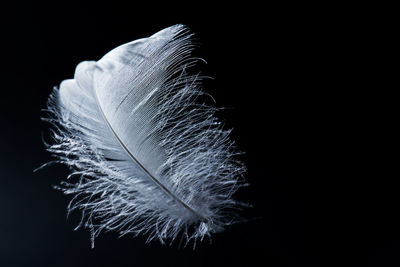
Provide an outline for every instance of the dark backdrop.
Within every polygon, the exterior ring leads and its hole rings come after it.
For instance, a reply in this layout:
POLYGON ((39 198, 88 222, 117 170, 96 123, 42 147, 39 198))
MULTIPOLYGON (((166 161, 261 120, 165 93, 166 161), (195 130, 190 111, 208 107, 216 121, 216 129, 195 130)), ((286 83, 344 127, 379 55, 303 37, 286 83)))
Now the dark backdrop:
POLYGON ((23 2, 9 3, 1 8, 1 92, 0 215, 0 266, 295 266, 325 266, 329 263, 357 266, 399 266, 399 239, 395 209, 398 199, 394 185, 379 163, 392 164, 393 160, 371 161, 373 134, 379 126, 363 127, 364 123, 375 118, 374 108, 380 101, 360 86, 361 81, 371 81, 367 74, 360 74, 359 66, 368 63, 364 56, 369 51, 359 39, 372 25, 366 20, 351 19, 356 12, 330 7, 282 5, 242 5, 193 2, 178 6, 153 4, 140 5, 133 1, 83 4, 79 1, 54 1, 54 5, 23 2), (232 226, 223 233, 214 235, 211 243, 207 241, 198 244, 196 249, 164 246, 156 242, 145 244, 145 238, 118 237, 116 233, 105 233, 96 239, 95 248, 91 250, 88 230, 73 231, 79 220, 79 212, 66 219, 66 207, 70 198, 51 188, 65 178, 69 170, 62 166, 52 166, 33 174, 32 170, 51 159, 41 140, 48 136, 48 126, 40 120, 49 92, 64 79, 71 78, 76 65, 83 60, 96 60, 117 45, 152 34, 161 29, 177 23, 185 24, 195 33, 200 46, 195 53, 209 62, 200 66, 204 74, 215 78, 205 82, 205 90, 214 96, 218 106, 229 107, 221 115, 227 126, 235 128, 232 134, 240 150, 247 152, 243 157, 248 169, 246 177, 251 186, 239 192, 238 197, 255 206, 241 214, 250 221, 232 226))

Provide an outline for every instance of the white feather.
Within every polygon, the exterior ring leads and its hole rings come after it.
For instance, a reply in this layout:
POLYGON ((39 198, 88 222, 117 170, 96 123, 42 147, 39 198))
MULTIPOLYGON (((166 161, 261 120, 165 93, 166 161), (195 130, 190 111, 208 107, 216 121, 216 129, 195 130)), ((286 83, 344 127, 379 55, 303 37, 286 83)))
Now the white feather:
POLYGON ((186 241, 199 239, 221 230, 233 222, 232 209, 240 204, 232 198, 232 194, 242 185, 241 181, 245 168, 241 162, 235 159, 237 153, 228 136, 230 131, 224 129, 214 114, 216 109, 198 101, 198 97, 204 94, 199 87, 200 78, 186 73, 187 68, 193 66, 196 60, 190 57, 193 46, 190 40, 191 36, 183 25, 175 25, 146 38, 137 40, 117 47, 98 61, 83 61, 77 67, 73 79, 63 81, 59 89, 55 89, 49 99, 50 121, 56 126, 53 132, 55 143, 47 148, 73 170, 71 183, 62 182, 59 188, 67 194, 74 195, 67 212, 77 209, 82 210, 82 222, 77 228, 83 226, 90 228, 92 233, 92 247, 95 238, 101 231, 116 230, 122 235, 145 233, 149 241, 158 238, 162 243, 167 240, 173 241, 180 232, 186 241))

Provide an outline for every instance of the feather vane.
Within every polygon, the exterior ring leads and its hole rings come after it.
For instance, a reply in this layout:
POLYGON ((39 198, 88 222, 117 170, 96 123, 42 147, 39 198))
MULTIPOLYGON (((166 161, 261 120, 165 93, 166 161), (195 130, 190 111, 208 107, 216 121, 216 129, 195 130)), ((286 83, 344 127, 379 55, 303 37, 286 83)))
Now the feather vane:
POLYGON ((67 211, 82 210, 82 222, 77 226, 91 229, 93 246, 94 238, 103 231, 117 231, 121 234, 146 234, 149 240, 158 239, 163 242, 176 239, 180 232, 186 241, 200 239, 222 230, 233 221, 232 210, 240 204, 231 197, 242 184, 242 178, 246 167, 235 157, 239 154, 229 137, 230 131, 223 129, 223 125, 215 116, 216 108, 198 101, 204 94, 201 89, 201 76, 188 74, 186 70, 195 65, 196 60, 190 56, 194 46, 191 41, 192 34, 183 25, 175 25, 146 38, 140 39, 115 48, 98 61, 84 61, 77 66, 73 79, 64 80, 59 88, 55 88, 49 99, 48 106, 51 115, 46 119, 54 125, 53 132, 54 144, 48 146, 48 150, 73 171, 66 182, 62 182, 58 188, 73 197, 67 211))

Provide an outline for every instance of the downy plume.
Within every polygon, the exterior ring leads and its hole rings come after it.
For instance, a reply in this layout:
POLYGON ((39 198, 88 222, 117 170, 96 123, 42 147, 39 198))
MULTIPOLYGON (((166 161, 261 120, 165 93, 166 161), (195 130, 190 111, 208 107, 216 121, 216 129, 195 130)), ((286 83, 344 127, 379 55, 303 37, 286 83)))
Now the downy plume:
POLYGON ((236 159, 239 153, 229 138, 230 130, 225 130, 214 114, 218 109, 200 101, 206 95, 200 88, 201 76, 188 74, 187 70, 198 61, 190 56, 194 46, 191 41, 192 34, 182 25, 175 25, 146 38, 140 39, 115 48, 98 61, 84 61, 77 65, 73 79, 64 80, 51 94, 48 103, 49 116, 45 119, 53 124, 52 133, 54 143, 47 148, 61 162, 69 166, 73 173, 56 188, 73 197, 67 211, 82 210, 82 219, 77 228, 86 227, 91 230, 92 242, 103 231, 116 231, 121 234, 146 235, 149 240, 158 239, 163 243, 181 237, 185 241, 196 240, 220 231, 235 221, 234 209, 242 205, 231 197, 243 183, 244 165, 236 159))

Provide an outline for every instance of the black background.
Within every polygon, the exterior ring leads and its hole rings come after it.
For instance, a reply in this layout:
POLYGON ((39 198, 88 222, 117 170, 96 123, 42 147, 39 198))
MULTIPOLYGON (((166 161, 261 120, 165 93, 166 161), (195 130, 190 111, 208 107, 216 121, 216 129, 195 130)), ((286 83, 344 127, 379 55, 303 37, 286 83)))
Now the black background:
POLYGON ((41 4, 30 2, 17 2, 1 7, 1 111, 0 266, 304 266, 325 266, 329 264, 359 266, 400 266, 400 244, 397 215, 398 198, 394 181, 396 177, 386 170, 395 163, 381 148, 391 146, 389 139, 391 131, 383 128, 396 122, 387 118, 394 106, 375 92, 370 90, 375 81, 367 70, 372 57, 374 37, 366 37, 365 33, 374 31, 374 13, 362 18, 355 17, 364 10, 316 6, 272 5, 261 6, 228 4, 219 6, 200 2, 162 6, 157 3, 142 6, 135 2, 83 3, 79 1, 54 1, 58 4, 41 4), (213 236, 211 244, 208 240, 198 244, 195 250, 190 247, 164 246, 156 242, 145 244, 145 238, 119 237, 116 233, 105 233, 96 239, 95 248, 91 250, 88 230, 72 231, 79 221, 78 212, 66 220, 66 207, 70 198, 51 188, 63 179, 69 171, 62 166, 52 166, 33 174, 32 170, 52 159, 42 144, 42 136, 48 136, 48 126, 40 120, 49 92, 64 79, 72 77, 76 65, 83 60, 96 60, 117 45, 152 34, 176 23, 186 24, 194 33, 200 46, 194 53, 209 62, 198 67, 203 73, 214 78, 205 82, 205 90, 214 96, 218 106, 229 107, 221 115, 227 126, 235 128, 232 135, 240 150, 247 152, 243 157, 248 169, 246 177, 251 186, 242 190, 237 197, 255 206, 243 213, 248 222, 232 226, 223 233, 213 236))

